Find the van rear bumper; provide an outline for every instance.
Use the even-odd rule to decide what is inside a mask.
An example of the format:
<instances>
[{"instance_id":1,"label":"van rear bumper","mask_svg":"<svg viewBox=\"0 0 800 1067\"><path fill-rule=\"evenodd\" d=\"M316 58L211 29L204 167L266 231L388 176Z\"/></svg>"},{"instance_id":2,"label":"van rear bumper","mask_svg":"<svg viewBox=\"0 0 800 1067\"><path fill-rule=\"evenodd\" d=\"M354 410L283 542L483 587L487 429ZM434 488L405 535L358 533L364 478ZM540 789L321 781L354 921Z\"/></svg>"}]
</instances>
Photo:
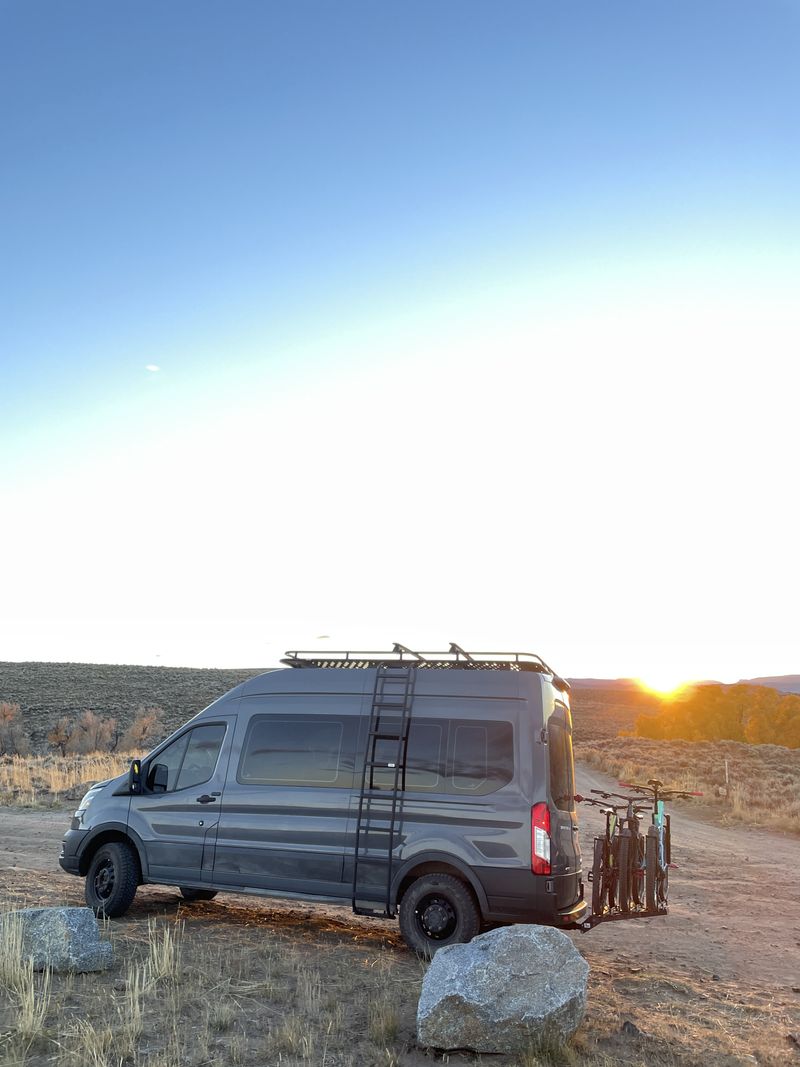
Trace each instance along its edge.
<instances>
[{"instance_id":1,"label":"van rear bumper","mask_svg":"<svg viewBox=\"0 0 800 1067\"><path fill-rule=\"evenodd\" d=\"M586 918L589 908L583 897L583 889L580 873L563 876L536 875L525 869L491 868L473 867L472 871L480 882L486 896L488 907L485 918L491 921L508 922L527 922L564 927L576 926Z\"/></svg>"}]
</instances>

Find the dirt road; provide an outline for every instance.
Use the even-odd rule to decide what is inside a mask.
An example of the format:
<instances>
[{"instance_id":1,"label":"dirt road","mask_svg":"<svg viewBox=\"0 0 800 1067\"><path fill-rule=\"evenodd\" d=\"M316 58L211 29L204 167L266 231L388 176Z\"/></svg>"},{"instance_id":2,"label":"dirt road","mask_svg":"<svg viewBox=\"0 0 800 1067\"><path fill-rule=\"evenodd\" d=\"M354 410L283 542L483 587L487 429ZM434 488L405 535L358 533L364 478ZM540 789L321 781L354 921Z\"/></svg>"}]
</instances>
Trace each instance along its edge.
<instances>
[{"instance_id":1,"label":"dirt road","mask_svg":"<svg viewBox=\"0 0 800 1067\"><path fill-rule=\"evenodd\" d=\"M670 875L670 914L666 917L604 924L587 934L576 932L570 935L593 969L583 1051L621 1063L800 1064L800 1053L790 1034L800 1034L800 910L797 871L800 866L800 838L752 829L718 827L685 804L672 806L673 860L678 866ZM82 904L82 881L61 872L57 860L60 838L69 821L69 813L0 809L0 887L6 904ZM193 913L227 924L271 923L296 932L298 938L347 939L402 952L396 925L355 917L346 909L225 896ZM173 910L177 903L175 890L150 886L138 893L131 915ZM593 836L601 827L602 815L586 805L580 811L584 864L588 866ZM617 785L595 771L579 767L577 788L586 794L592 786L611 789Z\"/></svg>"},{"instance_id":2,"label":"dirt road","mask_svg":"<svg viewBox=\"0 0 800 1067\"><path fill-rule=\"evenodd\" d=\"M800 838L756 829L721 827L697 817L689 802L669 805L672 813L673 862L678 867L670 872L670 912L668 917L602 925L586 936L596 948L608 945L651 959L670 959L680 966L731 981L770 983L789 992L800 983ZM603 828L603 818L598 809L585 805L580 808L581 838L585 868L591 863L592 837ZM619 791L617 783L587 767L578 767L577 786L584 795L593 787Z\"/></svg>"}]
</instances>

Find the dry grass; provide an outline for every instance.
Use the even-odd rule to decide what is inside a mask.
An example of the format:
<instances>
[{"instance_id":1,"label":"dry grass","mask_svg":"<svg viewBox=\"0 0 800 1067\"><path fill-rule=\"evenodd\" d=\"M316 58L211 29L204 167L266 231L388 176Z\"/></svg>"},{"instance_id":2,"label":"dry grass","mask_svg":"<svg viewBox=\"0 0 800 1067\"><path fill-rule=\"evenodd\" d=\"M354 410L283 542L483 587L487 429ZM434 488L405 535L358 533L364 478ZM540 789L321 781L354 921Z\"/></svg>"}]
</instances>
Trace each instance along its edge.
<instances>
[{"instance_id":1,"label":"dry grass","mask_svg":"<svg viewBox=\"0 0 800 1067\"><path fill-rule=\"evenodd\" d=\"M773 745L753 745L728 741L708 742L664 741L628 737L577 743L575 753L577 758L622 781L646 781L651 777L659 777L670 787L703 792L703 803L708 804L726 821L797 832L800 827L800 751ZM728 781L726 788L726 760Z\"/></svg>"},{"instance_id":2,"label":"dry grass","mask_svg":"<svg viewBox=\"0 0 800 1067\"><path fill-rule=\"evenodd\" d=\"M78 799L91 783L115 777L125 771L133 756L125 753L94 753L85 755L73 755L63 758L55 755L0 757L0 805L10 805L30 807L50 807L58 805L67 799Z\"/></svg>"},{"instance_id":3,"label":"dry grass","mask_svg":"<svg viewBox=\"0 0 800 1067\"><path fill-rule=\"evenodd\" d=\"M568 1046L535 1046L520 1056L435 1055L415 1044L415 1012L424 967L383 935L364 935L363 926L332 926L314 918L289 926L255 909L208 904L188 912L174 902L166 917L149 911L110 926L116 962L112 972L71 977L62 975L21 977L13 923L4 927L0 960L18 960L16 965L3 964L0 998L0 1066L37 1067L236 1067L423 1067L437 1062L472 1067L491 1062L496 1067L673 1067L701 1063L718 1067L744 1062L754 1047L764 1052L763 1063L791 1063L791 1049L784 1058L778 1039L790 1025L784 1011L756 990L692 981L672 974L632 974L627 961L617 963L590 942L581 943L591 965L589 1012L583 1027ZM637 1020L643 1032L627 1037L620 1027L629 1016ZM17 989L34 990L25 1007Z\"/></svg>"}]
</instances>

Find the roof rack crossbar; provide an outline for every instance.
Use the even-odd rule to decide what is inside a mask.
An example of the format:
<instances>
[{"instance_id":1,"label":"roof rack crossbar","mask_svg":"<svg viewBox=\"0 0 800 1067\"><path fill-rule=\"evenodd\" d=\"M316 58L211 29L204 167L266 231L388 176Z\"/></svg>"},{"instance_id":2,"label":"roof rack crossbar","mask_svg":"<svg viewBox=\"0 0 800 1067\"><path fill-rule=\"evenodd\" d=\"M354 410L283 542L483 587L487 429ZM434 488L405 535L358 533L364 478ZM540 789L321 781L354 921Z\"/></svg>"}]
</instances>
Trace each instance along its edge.
<instances>
[{"instance_id":1,"label":"roof rack crossbar","mask_svg":"<svg viewBox=\"0 0 800 1067\"><path fill-rule=\"evenodd\" d=\"M424 656L412 650L398 642L395 642L393 646L393 653L400 655L401 659L404 654L412 655L418 662L425 662Z\"/></svg>"}]
</instances>

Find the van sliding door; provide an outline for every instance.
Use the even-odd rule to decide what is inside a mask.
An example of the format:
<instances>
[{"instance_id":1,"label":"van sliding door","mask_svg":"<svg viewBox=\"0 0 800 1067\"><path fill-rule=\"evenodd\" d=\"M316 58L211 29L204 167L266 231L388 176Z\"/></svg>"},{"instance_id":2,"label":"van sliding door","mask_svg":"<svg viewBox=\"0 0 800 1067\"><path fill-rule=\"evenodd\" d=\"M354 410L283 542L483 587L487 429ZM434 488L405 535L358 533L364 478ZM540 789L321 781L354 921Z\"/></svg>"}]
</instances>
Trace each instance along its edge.
<instances>
[{"instance_id":1,"label":"van sliding door","mask_svg":"<svg viewBox=\"0 0 800 1067\"><path fill-rule=\"evenodd\" d=\"M329 896L344 896L342 883L344 846L353 776L356 718L342 713L343 697L329 694L305 695L294 694L243 698L239 730L231 762L225 800L218 828L213 883L268 891Z\"/></svg>"}]
</instances>

